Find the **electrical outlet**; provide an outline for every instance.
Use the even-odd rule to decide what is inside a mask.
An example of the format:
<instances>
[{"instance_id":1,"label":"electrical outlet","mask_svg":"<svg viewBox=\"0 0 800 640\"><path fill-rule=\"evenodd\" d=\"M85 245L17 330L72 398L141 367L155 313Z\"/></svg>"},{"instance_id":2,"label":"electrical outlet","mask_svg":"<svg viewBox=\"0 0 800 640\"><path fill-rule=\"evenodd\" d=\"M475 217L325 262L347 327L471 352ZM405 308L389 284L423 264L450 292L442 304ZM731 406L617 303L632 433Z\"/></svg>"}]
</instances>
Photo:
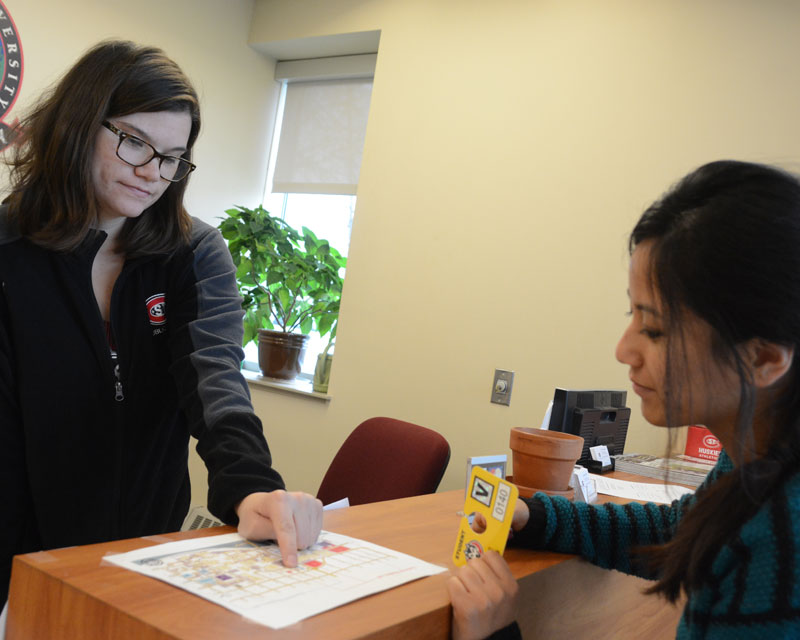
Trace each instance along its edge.
<instances>
[{"instance_id":1,"label":"electrical outlet","mask_svg":"<svg viewBox=\"0 0 800 640\"><path fill-rule=\"evenodd\" d=\"M514 376L515 372L497 369L496 368L492 387L491 402L504 405L510 405L510 400Z\"/></svg>"}]
</instances>

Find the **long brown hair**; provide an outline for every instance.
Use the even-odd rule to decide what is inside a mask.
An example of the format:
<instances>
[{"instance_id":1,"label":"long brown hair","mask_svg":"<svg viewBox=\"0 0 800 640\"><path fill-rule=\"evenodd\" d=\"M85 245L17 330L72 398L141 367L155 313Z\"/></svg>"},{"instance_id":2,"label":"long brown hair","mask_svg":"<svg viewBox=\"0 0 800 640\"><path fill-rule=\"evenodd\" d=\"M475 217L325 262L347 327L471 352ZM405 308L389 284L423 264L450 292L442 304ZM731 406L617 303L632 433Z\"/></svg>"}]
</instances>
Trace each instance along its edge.
<instances>
[{"instance_id":1,"label":"long brown hair","mask_svg":"<svg viewBox=\"0 0 800 640\"><path fill-rule=\"evenodd\" d=\"M630 252L643 242L651 241L650 281L661 301L668 338L666 369L667 426L676 427L683 413L677 403L686 390L686 345L681 327L688 314L693 314L712 326L711 355L715 362L738 371L740 396L733 456L746 462L696 494L694 503L686 510L670 542L638 550L660 579L650 591L661 593L674 602L682 591L691 592L706 584L714 558L722 545L731 540L788 475L800 469L800 393L796 357L771 403L765 432L757 440L766 443L766 451L754 456L755 387L736 347L753 337L794 348L796 355L800 350L800 180L774 167L734 161L721 161L705 165L686 176L643 214L630 236Z\"/></svg>"},{"instance_id":2,"label":"long brown hair","mask_svg":"<svg viewBox=\"0 0 800 640\"><path fill-rule=\"evenodd\" d=\"M112 40L102 42L90 49L42 99L19 124L20 143L10 160L12 189L7 199L9 218L21 234L40 246L57 251L69 251L79 246L99 217L92 177L92 164L98 130L104 120L140 112L185 111L191 116L191 129L186 151L182 157L191 161L191 151L200 129L199 101L196 92L180 68L158 48L138 45L127 41ZM118 250L131 257L171 252L187 241L192 222L182 203L189 178L170 185L160 199L138 217L126 220L118 241Z\"/></svg>"}]
</instances>

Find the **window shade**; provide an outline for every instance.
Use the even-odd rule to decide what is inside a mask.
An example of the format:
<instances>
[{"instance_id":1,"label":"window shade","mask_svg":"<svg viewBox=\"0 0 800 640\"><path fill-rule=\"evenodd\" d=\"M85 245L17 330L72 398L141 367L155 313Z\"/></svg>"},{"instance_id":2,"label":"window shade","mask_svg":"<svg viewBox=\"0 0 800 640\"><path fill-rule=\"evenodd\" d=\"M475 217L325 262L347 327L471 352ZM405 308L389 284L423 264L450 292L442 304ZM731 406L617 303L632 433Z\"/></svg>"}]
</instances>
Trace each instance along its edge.
<instances>
[{"instance_id":1,"label":"window shade","mask_svg":"<svg viewBox=\"0 0 800 640\"><path fill-rule=\"evenodd\" d=\"M372 87L372 78L349 78L289 83L286 89L284 110L273 178L272 192L356 195Z\"/></svg>"}]
</instances>

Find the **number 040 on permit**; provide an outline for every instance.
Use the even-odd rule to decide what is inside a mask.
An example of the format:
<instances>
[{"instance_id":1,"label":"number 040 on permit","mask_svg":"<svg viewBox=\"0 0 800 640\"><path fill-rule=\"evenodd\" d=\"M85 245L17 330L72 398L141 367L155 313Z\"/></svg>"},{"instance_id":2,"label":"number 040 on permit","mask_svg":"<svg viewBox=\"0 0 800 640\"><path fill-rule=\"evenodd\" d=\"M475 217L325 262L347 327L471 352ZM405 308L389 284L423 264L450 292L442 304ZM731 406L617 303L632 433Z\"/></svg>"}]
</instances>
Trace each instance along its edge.
<instances>
[{"instance_id":1,"label":"number 040 on permit","mask_svg":"<svg viewBox=\"0 0 800 640\"><path fill-rule=\"evenodd\" d=\"M518 490L516 486L490 473L479 466L474 466L470 477L465 505L453 555L453 561L456 566L463 566L468 560L481 556L486 550L493 550L503 555L514 512L515 503L518 497ZM472 529L468 516L473 513L482 515L486 523L485 531L478 533Z\"/></svg>"}]
</instances>

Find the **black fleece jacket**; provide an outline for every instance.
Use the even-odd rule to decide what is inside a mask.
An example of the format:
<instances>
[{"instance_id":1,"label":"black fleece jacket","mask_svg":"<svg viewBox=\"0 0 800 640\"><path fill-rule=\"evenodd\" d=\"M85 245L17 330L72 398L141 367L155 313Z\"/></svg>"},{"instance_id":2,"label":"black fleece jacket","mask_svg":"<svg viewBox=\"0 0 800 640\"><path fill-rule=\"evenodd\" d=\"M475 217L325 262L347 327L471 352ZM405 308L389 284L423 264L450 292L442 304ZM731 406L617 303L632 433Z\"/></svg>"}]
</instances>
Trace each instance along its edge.
<instances>
[{"instance_id":1,"label":"black fleece jacket","mask_svg":"<svg viewBox=\"0 0 800 640\"><path fill-rule=\"evenodd\" d=\"M242 309L229 252L217 229L194 219L191 243L172 255L127 260L114 288L111 301L111 334L118 356L117 373L91 283L91 264L106 235L96 230L75 252L59 253L42 249L10 231L3 207L0 211L0 606L6 600L13 554L179 530L189 506L188 446L190 434L197 439L197 449L209 471L208 508L227 523L236 524L234 505L249 493L284 488L282 479L271 466L271 456L241 372Z\"/></svg>"}]
</instances>

